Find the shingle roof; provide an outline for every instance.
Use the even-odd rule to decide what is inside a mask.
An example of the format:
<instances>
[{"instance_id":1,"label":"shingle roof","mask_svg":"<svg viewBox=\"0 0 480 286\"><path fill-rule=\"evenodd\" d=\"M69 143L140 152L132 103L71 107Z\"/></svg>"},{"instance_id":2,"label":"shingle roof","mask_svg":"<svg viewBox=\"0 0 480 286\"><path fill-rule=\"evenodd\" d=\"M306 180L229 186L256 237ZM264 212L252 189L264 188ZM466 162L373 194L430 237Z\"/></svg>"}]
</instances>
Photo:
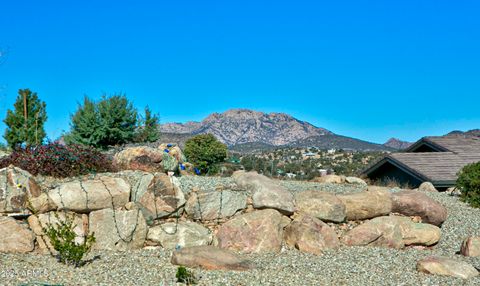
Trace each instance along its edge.
<instances>
[{"instance_id":1,"label":"shingle roof","mask_svg":"<svg viewBox=\"0 0 480 286\"><path fill-rule=\"evenodd\" d=\"M425 137L418 141L404 152L390 154L373 166L364 171L364 174L368 174L380 168L385 162L389 162L420 179L431 182L435 185L442 186L447 186L455 184L458 172L466 165L480 161L480 138L476 137L454 136L444 136L440 137ZM441 152L412 152L423 144L434 145Z\"/></svg>"}]
</instances>

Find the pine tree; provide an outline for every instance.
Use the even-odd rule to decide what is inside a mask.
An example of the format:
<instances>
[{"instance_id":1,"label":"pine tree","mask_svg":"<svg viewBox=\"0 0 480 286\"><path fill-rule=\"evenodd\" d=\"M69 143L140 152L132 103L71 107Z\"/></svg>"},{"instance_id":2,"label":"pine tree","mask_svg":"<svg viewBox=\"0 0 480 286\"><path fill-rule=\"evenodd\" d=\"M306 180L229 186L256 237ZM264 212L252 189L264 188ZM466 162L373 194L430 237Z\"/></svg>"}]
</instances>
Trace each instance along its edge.
<instances>
[{"instance_id":1,"label":"pine tree","mask_svg":"<svg viewBox=\"0 0 480 286\"><path fill-rule=\"evenodd\" d=\"M78 109L71 117L71 127L72 131L64 137L67 143L72 143L93 146L98 146L100 142L101 138L100 129L100 119L97 111L96 104L85 95L83 105L78 104Z\"/></svg>"},{"instance_id":2,"label":"pine tree","mask_svg":"<svg viewBox=\"0 0 480 286\"><path fill-rule=\"evenodd\" d=\"M157 141L160 137L159 128L159 117L157 114L153 114L148 106L146 106L144 112L145 116L140 123L140 125L137 131L136 138L135 142L153 142Z\"/></svg>"},{"instance_id":3,"label":"pine tree","mask_svg":"<svg viewBox=\"0 0 480 286\"><path fill-rule=\"evenodd\" d=\"M7 127L4 137L10 147L13 148L19 145L24 144L28 146L37 145L41 144L46 136L44 125L47 119L46 108L46 104L38 98L37 93L33 92L28 89L20 89L16 100L14 104L14 110L7 110L7 115L4 121Z\"/></svg>"}]
</instances>

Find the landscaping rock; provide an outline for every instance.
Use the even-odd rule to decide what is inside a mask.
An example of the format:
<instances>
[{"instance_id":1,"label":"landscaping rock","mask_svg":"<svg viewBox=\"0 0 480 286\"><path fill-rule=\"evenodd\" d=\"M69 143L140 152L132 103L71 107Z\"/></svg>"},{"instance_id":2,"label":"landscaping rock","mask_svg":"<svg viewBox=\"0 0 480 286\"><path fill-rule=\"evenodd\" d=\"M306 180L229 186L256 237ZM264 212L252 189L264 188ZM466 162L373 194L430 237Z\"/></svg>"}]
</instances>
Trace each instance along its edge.
<instances>
[{"instance_id":1,"label":"landscaping rock","mask_svg":"<svg viewBox=\"0 0 480 286\"><path fill-rule=\"evenodd\" d=\"M346 220L361 220L373 218L389 214L392 210L392 202L390 193L386 191L367 191L363 192L355 193L343 195L338 195L338 198L343 202L346 207Z\"/></svg>"},{"instance_id":2,"label":"landscaping rock","mask_svg":"<svg viewBox=\"0 0 480 286\"><path fill-rule=\"evenodd\" d=\"M196 193L191 194L186 204L185 209L188 217L196 220L207 221L218 219L228 218L232 216L237 212L246 208L247 206L247 196L246 192L226 190L222 191L216 191Z\"/></svg>"},{"instance_id":3,"label":"landscaping rock","mask_svg":"<svg viewBox=\"0 0 480 286\"><path fill-rule=\"evenodd\" d=\"M130 185L120 178L114 178L106 176L100 176L95 179L82 181L79 180L62 184L58 187L49 191L47 200L53 203L54 209L48 209L48 211L56 209L61 210L73 211L79 213L88 213L92 211L108 208L116 208L121 207L129 202L130 192ZM39 205L37 203L42 197L36 200L35 205ZM45 208L43 211L47 211Z\"/></svg>"},{"instance_id":4,"label":"landscaping rock","mask_svg":"<svg viewBox=\"0 0 480 286\"><path fill-rule=\"evenodd\" d=\"M479 257L480 255L480 236L471 236L473 237L469 237L463 241L461 248L461 254L465 256L474 257Z\"/></svg>"},{"instance_id":5,"label":"landscaping rock","mask_svg":"<svg viewBox=\"0 0 480 286\"><path fill-rule=\"evenodd\" d=\"M472 277L478 276L479 272L471 265L465 262L452 259L444 257L428 257L417 262L417 270L429 274L433 274L438 275L455 277L465 279L474 278Z\"/></svg>"},{"instance_id":6,"label":"landscaping rock","mask_svg":"<svg viewBox=\"0 0 480 286\"><path fill-rule=\"evenodd\" d=\"M438 190L434 187L432 183L428 182L424 182L418 187L418 191L423 192L438 192Z\"/></svg>"},{"instance_id":7,"label":"landscaping rock","mask_svg":"<svg viewBox=\"0 0 480 286\"><path fill-rule=\"evenodd\" d=\"M171 250L176 249L176 247L181 247L181 248L204 245L208 245L213 241L213 236L210 230L199 224L192 222L180 222L178 223L171 222L152 227L148 230L147 239L150 241L160 244L163 248Z\"/></svg>"},{"instance_id":8,"label":"landscaping rock","mask_svg":"<svg viewBox=\"0 0 480 286\"><path fill-rule=\"evenodd\" d=\"M267 209L245 214L235 217L229 221L220 226L217 233L218 246L222 248L226 248L247 253L280 252L283 235L283 225L282 216L277 210Z\"/></svg>"},{"instance_id":9,"label":"landscaping rock","mask_svg":"<svg viewBox=\"0 0 480 286\"><path fill-rule=\"evenodd\" d=\"M341 184L345 182L345 178L344 176L332 175L327 175L325 176L317 177L313 179L314 182L323 183L337 184Z\"/></svg>"},{"instance_id":10,"label":"landscaping rock","mask_svg":"<svg viewBox=\"0 0 480 286\"><path fill-rule=\"evenodd\" d=\"M125 170L140 170L148 172L163 172L162 160L163 158L163 150L146 146L140 146L138 147L130 147L123 150L118 153L114 157L114 164L117 168Z\"/></svg>"},{"instance_id":11,"label":"landscaping rock","mask_svg":"<svg viewBox=\"0 0 480 286\"><path fill-rule=\"evenodd\" d=\"M93 249L104 250L117 250L122 251L142 248L144 244L147 232L147 226L141 210L133 210L127 211L108 209L103 209L97 211L91 212L89 216L90 228L90 232L95 232L96 241L93 245Z\"/></svg>"},{"instance_id":12,"label":"landscaping rock","mask_svg":"<svg viewBox=\"0 0 480 286\"><path fill-rule=\"evenodd\" d=\"M27 208L29 199L38 197L43 193L34 178L29 172L13 166L0 169L0 213L30 213Z\"/></svg>"},{"instance_id":13,"label":"landscaping rock","mask_svg":"<svg viewBox=\"0 0 480 286\"><path fill-rule=\"evenodd\" d=\"M198 246L194 247L183 248L178 251L174 251L170 262L175 265L179 265L194 268L199 267L208 270L229 270L242 271L251 269L254 267L250 262L243 260L235 254L227 250L211 246Z\"/></svg>"},{"instance_id":14,"label":"landscaping rock","mask_svg":"<svg viewBox=\"0 0 480 286\"><path fill-rule=\"evenodd\" d=\"M17 222L14 218L8 217L0 217L0 253L25 253L30 252L34 250L34 244L35 236L32 231L28 229L27 225Z\"/></svg>"},{"instance_id":15,"label":"landscaping rock","mask_svg":"<svg viewBox=\"0 0 480 286\"><path fill-rule=\"evenodd\" d=\"M294 210L294 199L292 194L283 187L272 180L263 175L253 172L237 171L232 176L239 187L244 188L253 192L253 197L252 195L254 209L275 209L284 214L289 215L293 214Z\"/></svg>"},{"instance_id":16,"label":"landscaping rock","mask_svg":"<svg viewBox=\"0 0 480 286\"><path fill-rule=\"evenodd\" d=\"M285 242L292 247L294 247L304 252L320 255L326 249L336 248L340 246L339 240L334 230L325 223L318 219L309 215L300 215L299 217L294 219L285 229L284 236Z\"/></svg>"},{"instance_id":17,"label":"landscaping rock","mask_svg":"<svg viewBox=\"0 0 480 286\"><path fill-rule=\"evenodd\" d=\"M179 187L173 183L173 179L165 174L161 173L155 173L154 176L146 176L139 182L140 186L139 188L135 189L135 194L132 198L132 202L138 202L147 221L151 222L156 219L168 217L174 214L179 215L179 210L185 203L185 196Z\"/></svg>"},{"instance_id":18,"label":"landscaping rock","mask_svg":"<svg viewBox=\"0 0 480 286\"><path fill-rule=\"evenodd\" d=\"M405 246L413 245L430 246L436 244L440 240L441 236L441 232L440 228L434 225L422 223L417 223L413 222L410 218L406 217L392 217L397 220L401 227L402 235L403 242Z\"/></svg>"},{"instance_id":19,"label":"landscaping rock","mask_svg":"<svg viewBox=\"0 0 480 286\"><path fill-rule=\"evenodd\" d=\"M335 195L330 193L319 191L304 191L296 194L295 197L297 211L308 214L319 219L323 221L334 222L343 222L346 217L346 210L345 206L341 200Z\"/></svg>"},{"instance_id":20,"label":"landscaping rock","mask_svg":"<svg viewBox=\"0 0 480 286\"><path fill-rule=\"evenodd\" d=\"M429 197L425 194L419 191L400 191L402 192L392 193L392 200L393 204L392 207L392 211L403 215L410 216L419 216L422 218L422 222L432 224L437 226L441 226L443 222L447 219L447 209L439 203Z\"/></svg>"},{"instance_id":21,"label":"landscaping rock","mask_svg":"<svg viewBox=\"0 0 480 286\"><path fill-rule=\"evenodd\" d=\"M346 177L345 180L346 183L350 184L354 184L362 186L367 187L367 183L362 179L357 177Z\"/></svg>"},{"instance_id":22,"label":"landscaping rock","mask_svg":"<svg viewBox=\"0 0 480 286\"><path fill-rule=\"evenodd\" d=\"M342 240L346 245L353 246L373 246L393 248L399 249L404 247L402 232L400 225L397 220L390 217L378 217L362 224L354 228L345 234Z\"/></svg>"}]
</instances>

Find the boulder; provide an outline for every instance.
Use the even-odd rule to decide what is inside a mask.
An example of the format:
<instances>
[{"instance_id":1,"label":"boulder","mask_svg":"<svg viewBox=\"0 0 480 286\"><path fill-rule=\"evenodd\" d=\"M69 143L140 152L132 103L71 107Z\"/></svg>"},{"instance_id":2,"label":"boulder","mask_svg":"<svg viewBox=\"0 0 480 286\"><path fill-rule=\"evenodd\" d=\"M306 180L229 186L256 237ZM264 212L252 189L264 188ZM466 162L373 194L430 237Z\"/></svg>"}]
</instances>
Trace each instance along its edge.
<instances>
[{"instance_id":1,"label":"boulder","mask_svg":"<svg viewBox=\"0 0 480 286\"><path fill-rule=\"evenodd\" d=\"M367 183L362 179L357 177L346 177L345 180L345 182L349 184L353 184L365 187L367 187Z\"/></svg>"},{"instance_id":2,"label":"boulder","mask_svg":"<svg viewBox=\"0 0 480 286\"><path fill-rule=\"evenodd\" d=\"M421 223L417 223L413 222L410 218L406 217L397 217L391 216L396 219L400 225L402 236L403 242L405 246L413 245L430 246L436 244L440 240L441 236L441 231L439 227L429 224Z\"/></svg>"},{"instance_id":3,"label":"boulder","mask_svg":"<svg viewBox=\"0 0 480 286\"><path fill-rule=\"evenodd\" d=\"M332 175L328 175L314 178L313 181L314 182L322 183L339 184L345 183L345 177L331 174Z\"/></svg>"},{"instance_id":4,"label":"boulder","mask_svg":"<svg viewBox=\"0 0 480 286\"><path fill-rule=\"evenodd\" d=\"M252 192L253 207L257 209L274 209L284 214L289 215L293 214L294 210L294 199L292 194L287 190L266 176L253 172L237 171L232 176L238 186Z\"/></svg>"},{"instance_id":5,"label":"boulder","mask_svg":"<svg viewBox=\"0 0 480 286\"><path fill-rule=\"evenodd\" d=\"M31 206L35 212L45 212L53 210L60 210L73 211L79 213L88 213L92 211L108 208L116 208L121 207L129 202L130 194L130 185L120 178L116 178L105 176L100 176L95 179L82 181L78 180L62 184L58 187L49 191L47 197L41 196L35 199L31 200ZM45 207L45 200L48 202L47 207Z\"/></svg>"},{"instance_id":6,"label":"boulder","mask_svg":"<svg viewBox=\"0 0 480 286\"><path fill-rule=\"evenodd\" d=\"M301 213L305 213L317 218L323 221L334 222L343 222L346 217L346 210L345 206L341 200L335 195L330 193L319 191L304 191L296 194L295 197L297 211Z\"/></svg>"},{"instance_id":7,"label":"boulder","mask_svg":"<svg viewBox=\"0 0 480 286\"><path fill-rule=\"evenodd\" d=\"M350 246L372 246L394 248L400 249L404 247L402 232L398 221L389 217L378 217L360 225L347 232L342 238L342 242Z\"/></svg>"},{"instance_id":8,"label":"boulder","mask_svg":"<svg viewBox=\"0 0 480 286\"><path fill-rule=\"evenodd\" d=\"M0 217L0 253L26 253L30 252L34 250L34 244L35 236L31 230L24 224L17 221L13 218L9 217Z\"/></svg>"},{"instance_id":9,"label":"boulder","mask_svg":"<svg viewBox=\"0 0 480 286\"><path fill-rule=\"evenodd\" d=\"M180 147L175 144L171 143L163 143L159 145L158 148L159 149L162 151L168 150L168 154L174 158L175 158L178 163L182 163L186 162L186 158L182 151Z\"/></svg>"},{"instance_id":10,"label":"boulder","mask_svg":"<svg viewBox=\"0 0 480 286\"><path fill-rule=\"evenodd\" d=\"M463 241L461 248L461 254L465 256L472 257L479 257L480 255L480 236L471 236L473 237L469 237Z\"/></svg>"},{"instance_id":11,"label":"boulder","mask_svg":"<svg viewBox=\"0 0 480 286\"><path fill-rule=\"evenodd\" d=\"M42 195L42 191L32 175L28 172L19 168L12 166L0 169L0 213L30 213L27 208L29 199L38 197L38 196Z\"/></svg>"},{"instance_id":12,"label":"boulder","mask_svg":"<svg viewBox=\"0 0 480 286\"><path fill-rule=\"evenodd\" d=\"M429 223L434 225L439 226L447 219L447 209L442 205L425 194L419 191L400 191L392 194L392 211L403 215L410 216L419 216L422 218L422 222Z\"/></svg>"},{"instance_id":13,"label":"boulder","mask_svg":"<svg viewBox=\"0 0 480 286\"><path fill-rule=\"evenodd\" d=\"M240 215L232 219L220 226L217 233L218 246L222 248L226 248L247 253L279 252L281 249L283 234L283 223L282 216L278 211L271 209L266 209Z\"/></svg>"},{"instance_id":14,"label":"boulder","mask_svg":"<svg viewBox=\"0 0 480 286\"><path fill-rule=\"evenodd\" d=\"M146 238L147 226L141 210L131 210L127 211L110 209L103 209L101 210L91 212L89 216L90 232L95 233L96 241L93 245L93 249L104 250L115 250L122 251L142 248Z\"/></svg>"},{"instance_id":15,"label":"boulder","mask_svg":"<svg viewBox=\"0 0 480 286\"><path fill-rule=\"evenodd\" d=\"M169 222L156 226L152 227L148 230L147 239L152 242L156 243L167 249L172 250L180 246L181 248L212 244L213 236L210 230L199 224L192 222L179 222L178 224L173 222Z\"/></svg>"},{"instance_id":16,"label":"boulder","mask_svg":"<svg viewBox=\"0 0 480 286\"><path fill-rule=\"evenodd\" d=\"M423 192L438 192L438 191L433 185L431 182L424 182L418 187L418 191Z\"/></svg>"},{"instance_id":17,"label":"boulder","mask_svg":"<svg viewBox=\"0 0 480 286\"><path fill-rule=\"evenodd\" d=\"M438 275L455 277L465 279L474 278L472 277L478 276L479 272L471 265L465 262L452 259L444 257L428 257L418 261L417 266L417 270L424 273Z\"/></svg>"},{"instance_id":18,"label":"boulder","mask_svg":"<svg viewBox=\"0 0 480 286\"><path fill-rule=\"evenodd\" d=\"M116 154L113 161L115 166L120 169L129 170L140 170L148 172L163 172L163 167L162 163L163 155L163 151L159 149L146 146L140 146L138 147L130 147L123 150Z\"/></svg>"},{"instance_id":19,"label":"boulder","mask_svg":"<svg viewBox=\"0 0 480 286\"><path fill-rule=\"evenodd\" d=\"M339 240L334 230L325 223L318 219L309 215L300 215L299 217L294 219L285 229L284 233L284 237L286 244L296 248L304 252L320 255L325 249L332 249L340 246Z\"/></svg>"},{"instance_id":20,"label":"boulder","mask_svg":"<svg viewBox=\"0 0 480 286\"><path fill-rule=\"evenodd\" d=\"M132 192L131 202L137 202L140 206L144 216L149 223L156 219L168 217L174 214L179 215L180 208L185 205L185 197L181 189L177 185L173 183L173 177L170 177L162 173L156 173L151 176L144 176L142 180L139 181L139 187L134 189Z\"/></svg>"},{"instance_id":21,"label":"boulder","mask_svg":"<svg viewBox=\"0 0 480 286\"><path fill-rule=\"evenodd\" d=\"M186 204L185 209L188 217L196 220L207 221L232 217L237 212L246 208L247 206L247 196L246 192L226 190L223 191L215 191L195 193L191 194Z\"/></svg>"},{"instance_id":22,"label":"boulder","mask_svg":"<svg viewBox=\"0 0 480 286\"><path fill-rule=\"evenodd\" d=\"M373 218L381 216L388 215L392 210L392 202L390 193L387 191L382 191L367 191L349 194L341 195L336 196L345 204L346 210L346 220L361 220Z\"/></svg>"},{"instance_id":23,"label":"boulder","mask_svg":"<svg viewBox=\"0 0 480 286\"><path fill-rule=\"evenodd\" d=\"M178 251L174 251L171 260L171 264L195 268L199 267L208 270L229 270L242 271L252 269L253 265L249 261L243 260L238 256L230 251L212 246L197 246L193 247L183 248Z\"/></svg>"}]
</instances>

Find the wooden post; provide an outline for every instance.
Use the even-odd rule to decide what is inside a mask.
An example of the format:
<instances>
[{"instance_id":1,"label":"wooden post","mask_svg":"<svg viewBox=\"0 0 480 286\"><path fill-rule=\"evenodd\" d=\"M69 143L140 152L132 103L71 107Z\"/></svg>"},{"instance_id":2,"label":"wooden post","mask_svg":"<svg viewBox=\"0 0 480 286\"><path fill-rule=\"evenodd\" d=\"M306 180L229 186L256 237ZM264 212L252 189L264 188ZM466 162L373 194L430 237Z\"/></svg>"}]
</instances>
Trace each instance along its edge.
<instances>
[{"instance_id":1,"label":"wooden post","mask_svg":"<svg viewBox=\"0 0 480 286\"><path fill-rule=\"evenodd\" d=\"M24 137L25 143L27 143L28 133L27 118L28 120L27 109L27 94L24 90L23 94L24 108L24 120L25 138Z\"/></svg>"}]
</instances>

